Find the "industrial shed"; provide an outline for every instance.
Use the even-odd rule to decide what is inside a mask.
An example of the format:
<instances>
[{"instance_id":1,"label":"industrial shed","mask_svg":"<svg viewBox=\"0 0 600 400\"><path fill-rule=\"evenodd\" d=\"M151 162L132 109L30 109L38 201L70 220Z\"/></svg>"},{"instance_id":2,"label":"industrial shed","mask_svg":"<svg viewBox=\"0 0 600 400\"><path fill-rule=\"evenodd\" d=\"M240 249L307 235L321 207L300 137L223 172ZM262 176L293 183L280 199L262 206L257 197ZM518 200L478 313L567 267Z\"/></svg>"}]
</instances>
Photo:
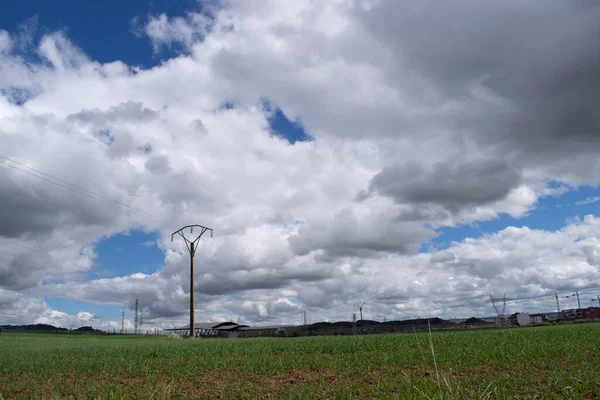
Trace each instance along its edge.
<instances>
[{"instance_id":1,"label":"industrial shed","mask_svg":"<svg viewBox=\"0 0 600 400\"><path fill-rule=\"evenodd\" d=\"M302 327L294 325L272 325L268 326L257 326L240 328L240 337L280 337L299 336Z\"/></svg>"},{"instance_id":2,"label":"industrial shed","mask_svg":"<svg viewBox=\"0 0 600 400\"><path fill-rule=\"evenodd\" d=\"M195 323L194 326L195 337L235 337L240 330L249 327L246 325L238 324L234 322L210 322L206 323ZM188 325L181 327L164 330L167 331L185 334L188 334L191 325Z\"/></svg>"}]
</instances>

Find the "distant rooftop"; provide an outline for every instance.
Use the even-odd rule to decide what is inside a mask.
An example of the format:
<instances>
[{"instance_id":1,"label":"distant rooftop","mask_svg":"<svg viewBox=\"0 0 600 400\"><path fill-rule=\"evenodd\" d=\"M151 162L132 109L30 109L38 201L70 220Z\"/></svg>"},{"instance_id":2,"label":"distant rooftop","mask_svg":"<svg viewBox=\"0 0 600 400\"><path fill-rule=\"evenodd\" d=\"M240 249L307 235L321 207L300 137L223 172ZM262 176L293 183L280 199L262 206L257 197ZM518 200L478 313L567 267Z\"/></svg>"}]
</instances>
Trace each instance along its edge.
<instances>
[{"instance_id":1,"label":"distant rooftop","mask_svg":"<svg viewBox=\"0 0 600 400\"><path fill-rule=\"evenodd\" d=\"M204 323L195 323L194 326L195 329L208 329L221 330L226 331L237 330L241 328L248 328L248 325L244 325L233 322L206 322ZM186 330L190 330L190 325L188 324L184 326L176 328L166 329L165 330L173 331Z\"/></svg>"}]
</instances>

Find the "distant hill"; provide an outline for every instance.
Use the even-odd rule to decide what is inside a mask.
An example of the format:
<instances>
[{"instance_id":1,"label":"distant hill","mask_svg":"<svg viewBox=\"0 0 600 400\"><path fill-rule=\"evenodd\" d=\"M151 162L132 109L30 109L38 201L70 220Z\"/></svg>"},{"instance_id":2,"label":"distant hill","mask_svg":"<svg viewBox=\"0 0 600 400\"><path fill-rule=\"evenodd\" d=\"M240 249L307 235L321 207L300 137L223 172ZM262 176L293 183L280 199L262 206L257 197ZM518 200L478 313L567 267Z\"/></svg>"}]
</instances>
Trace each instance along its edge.
<instances>
[{"instance_id":1,"label":"distant hill","mask_svg":"<svg viewBox=\"0 0 600 400\"><path fill-rule=\"evenodd\" d=\"M31 325L4 325L0 326L0 330L13 331L11 330L20 331L28 331L32 332L41 331L47 332L49 331L53 332L60 331L66 331L64 332L70 331L65 328L61 328L50 325L44 324L33 324Z\"/></svg>"},{"instance_id":2,"label":"distant hill","mask_svg":"<svg viewBox=\"0 0 600 400\"><path fill-rule=\"evenodd\" d=\"M97 330L89 326L81 327L76 329L70 330L69 329L46 324L32 324L28 325L0 325L0 332L16 332L39 333L103 333L103 331Z\"/></svg>"},{"instance_id":3,"label":"distant hill","mask_svg":"<svg viewBox=\"0 0 600 400\"><path fill-rule=\"evenodd\" d=\"M468 325L486 325L491 323L486 321L485 320L474 317L471 317L464 321L463 324Z\"/></svg>"},{"instance_id":4,"label":"distant hill","mask_svg":"<svg viewBox=\"0 0 600 400\"><path fill-rule=\"evenodd\" d=\"M95 333L104 333L103 331L94 329L90 326L86 326L78 328L72 331L76 332L80 332Z\"/></svg>"}]
</instances>

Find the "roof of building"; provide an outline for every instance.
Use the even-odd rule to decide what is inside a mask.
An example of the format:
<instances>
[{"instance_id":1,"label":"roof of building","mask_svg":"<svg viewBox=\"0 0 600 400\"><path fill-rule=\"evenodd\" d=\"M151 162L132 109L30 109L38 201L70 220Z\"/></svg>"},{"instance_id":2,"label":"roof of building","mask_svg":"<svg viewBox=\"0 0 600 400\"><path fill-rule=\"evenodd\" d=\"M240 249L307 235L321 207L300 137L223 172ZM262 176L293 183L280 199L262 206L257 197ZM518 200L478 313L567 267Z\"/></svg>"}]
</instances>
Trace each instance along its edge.
<instances>
[{"instance_id":1,"label":"roof of building","mask_svg":"<svg viewBox=\"0 0 600 400\"><path fill-rule=\"evenodd\" d=\"M262 326L242 326L244 327L240 330L247 330L245 331L254 330L273 330L282 329L295 328L298 326L294 325L264 325Z\"/></svg>"},{"instance_id":2,"label":"roof of building","mask_svg":"<svg viewBox=\"0 0 600 400\"><path fill-rule=\"evenodd\" d=\"M247 325L238 324L234 322L208 322L204 323L195 323L194 325L195 329L204 329L225 330L236 330L242 328L247 328ZM182 327L167 329L166 330L190 330L190 325L188 324Z\"/></svg>"}]
</instances>

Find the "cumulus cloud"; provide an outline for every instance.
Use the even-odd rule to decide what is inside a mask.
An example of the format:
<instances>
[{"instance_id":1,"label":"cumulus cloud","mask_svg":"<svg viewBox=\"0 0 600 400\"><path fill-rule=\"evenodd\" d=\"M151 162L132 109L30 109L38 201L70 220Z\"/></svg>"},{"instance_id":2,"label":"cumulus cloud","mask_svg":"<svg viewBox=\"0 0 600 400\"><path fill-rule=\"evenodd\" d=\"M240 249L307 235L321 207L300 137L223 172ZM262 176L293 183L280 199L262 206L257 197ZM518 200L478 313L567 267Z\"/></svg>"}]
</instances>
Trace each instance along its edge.
<instances>
[{"instance_id":1,"label":"cumulus cloud","mask_svg":"<svg viewBox=\"0 0 600 400\"><path fill-rule=\"evenodd\" d=\"M595 203L600 201L600 197L589 197L585 199L580 201L576 201L576 205L585 205Z\"/></svg>"},{"instance_id":2,"label":"cumulus cloud","mask_svg":"<svg viewBox=\"0 0 600 400\"><path fill-rule=\"evenodd\" d=\"M456 243L441 252L423 253L423 245L440 234L437 228L493 219L503 214L518 218L535 209L540 198L599 183L598 138L598 38L600 6L591 2L515 1L496 3L461 0L449 5L441 1L316 2L246 1L230 0L225 7L178 16L152 16L138 27L157 52L167 48L176 55L147 70L120 62L100 64L61 32L48 33L38 41L0 31L0 148L2 152L0 182L0 287L4 300L0 310L11 322L19 309L29 320L82 321L91 318L85 310L72 317L44 307L41 297L23 298L25 290L36 296L64 296L81 301L125 307L136 295L144 302L149 321L165 327L180 323L186 314L189 285L188 255L182 243L165 240L173 230L194 221L214 228L219 240L202 240L198 252L198 319L235 318L243 322L294 320L303 308L324 319L350 318L353 300L367 299L372 315L405 316L440 313L488 314L482 299L491 292L520 297L543 296L561 287L582 288L596 284L598 220L591 215L554 233L518 227ZM95 245L109 236L137 229L158 233L157 245L164 253L164 267L155 273L87 280L96 260ZM271 132L269 104L280 108L289 119L301 121L312 141L291 143ZM23 59L22 52L37 52L40 62ZM37 248L36 256L24 245Z\"/></svg>"},{"instance_id":3,"label":"cumulus cloud","mask_svg":"<svg viewBox=\"0 0 600 400\"><path fill-rule=\"evenodd\" d=\"M482 205L505 199L510 191L518 186L520 179L519 172L504 161L485 159L468 161L450 160L432 165L430 171L424 171L417 165L386 166L381 172L374 176L370 184L370 190L392 197L396 202L414 204L438 204L453 212L457 212L464 207Z\"/></svg>"},{"instance_id":4,"label":"cumulus cloud","mask_svg":"<svg viewBox=\"0 0 600 400\"><path fill-rule=\"evenodd\" d=\"M163 46L170 48L174 45L179 45L184 49L188 49L196 42L202 40L204 36L211 26L211 20L210 16L198 13L191 12L185 17L175 17L169 18L165 13L161 14L157 17L150 17L142 32L151 40L155 53L159 52Z\"/></svg>"},{"instance_id":5,"label":"cumulus cloud","mask_svg":"<svg viewBox=\"0 0 600 400\"><path fill-rule=\"evenodd\" d=\"M12 41L10 35L7 31L1 30L0 31L0 54L3 53L8 53L11 51L12 45Z\"/></svg>"}]
</instances>

